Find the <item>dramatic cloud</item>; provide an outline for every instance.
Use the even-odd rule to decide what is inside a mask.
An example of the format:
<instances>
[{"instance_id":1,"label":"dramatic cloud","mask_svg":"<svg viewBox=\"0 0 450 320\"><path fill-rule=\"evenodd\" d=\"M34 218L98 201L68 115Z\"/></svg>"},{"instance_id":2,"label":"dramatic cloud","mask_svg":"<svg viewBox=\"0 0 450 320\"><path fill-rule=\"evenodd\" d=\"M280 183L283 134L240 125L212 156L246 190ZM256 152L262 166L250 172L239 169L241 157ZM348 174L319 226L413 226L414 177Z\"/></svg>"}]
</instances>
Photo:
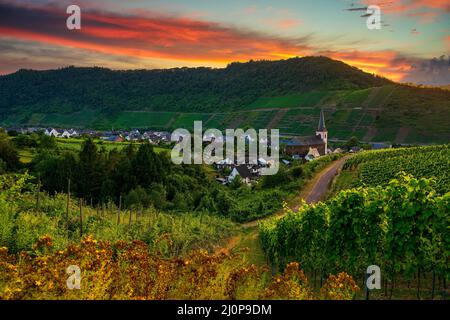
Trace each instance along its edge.
<instances>
[{"instance_id":1,"label":"dramatic cloud","mask_svg":"<svg viewBox=\"0 0 450 320\"><path fill-rule=\"evenodd\" d=\"M67 30L66 25L67 14L61 2L43 2L38 6L28 1L19 1L14 3L0 0L0 73L10 73L19 68L32 68L43 69L71 65L89 66L96 65L117 69L132 68L146 68L203 65L221 67L232 61L246 61L252 59L276 59L310 55L323 55L340 60L365 71L381 75L396 81L416 81L422 83L433 84L448 80L448 72L441 68L438 73L435 64L428 65L422 60L409 57L394 50L349 50L345 48L360 46L359 42L348 44L340 40L340 46L325 45L312 36L289 38L263 33L183 16L168 16L145 10L123 11L119 14L103 10L99 7L82 10L82 30ZM273 20L279 28L290 28L303 23L300 19ZM415 8L422 8L426 4L442 10L448 8L440 1L416 1ZM431 67L434 71L434 77L425 74ZM252 12L257 9L252 8L246 9ZM449 38L444 39L448 46Z\"/></svg>"},{"instance_id":2,"label":"dramatic cloud","mask_svg":"<svg viewBox=\"0 0 450 320\"><path fill-rule=\"evenodd\" d=\"M325 51L320 54L328 56L334 59L340 60L346 63L359 68L367 72L381 75L396 81L401 81L410 69L411 65L406 59L400 58L400 54L394 51L387 50L385 51L370 51L372 52L352 50L354 51Z\"/></svg>"},{"instance_id":3,"label":"dramatic cloud","mask_svg":"<svg viewBox=\"0 0 450 320\"><path fill-rule=\"evenodd\" d=\"M440 58L434 58L429 60L419 61L413 64L411 69L409 73L405 76L403 80L408 82L431 85L446 85L450 84L450 57L441 56Z\"/></svg>"},{"instance_id":4,"label":"dramatic cloud","mask_svg":"<svg viewBox=\"0 0 450 320\"><path fill-rule=\"evenodd\" d=\"M213 61L220 62L236 60L261 59L270 59L279 58L280 54L293 56L306 54L310 50L303 39L288 39L247 31L224 27L216 23L199 21L190 19L158 16L125 16L95 12L82 12L82 30L67 30L66 25L67 16L64 11L56 9L21 7L10 5L0 4L2 15L0 22L0 35L9 36L36 41L98 51L103 53L125 55L140 57L183 59L190 61Z\"/></svg>"}]
</instances>

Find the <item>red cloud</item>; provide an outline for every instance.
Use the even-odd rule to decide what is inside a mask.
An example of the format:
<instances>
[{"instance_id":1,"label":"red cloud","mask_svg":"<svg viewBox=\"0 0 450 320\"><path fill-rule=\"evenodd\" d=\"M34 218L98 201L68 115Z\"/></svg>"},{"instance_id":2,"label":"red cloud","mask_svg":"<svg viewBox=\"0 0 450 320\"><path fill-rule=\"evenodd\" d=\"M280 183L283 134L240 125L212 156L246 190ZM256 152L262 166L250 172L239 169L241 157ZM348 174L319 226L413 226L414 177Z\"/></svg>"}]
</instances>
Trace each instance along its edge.
<instances>
[{"instance_id":1,"label":"red cloud","mask_svg":"<svg viewBox=\"0 0 450 320\"><path fill-rule=\"evenodd\" d=\"M296 40L270 36L263 34L224 27L216 23L199 21L185 18L161 17L121 16L112 14L87 12L82 14L82 30L68 31L65 24L66 15L57 10L43 9L33 9L0 5L0 9L11 13L4 16L16 16L0 20L0 36L15 36L21 39L40 41L47 43L94 50L107 53L156 58L174 58L192 61L226 61L256 59L270 59L279 58L280 54L293 56L302 55L310 51L307 44L303 44ZM30 16L36 18L30 20Z\"/></svg>"},{"instance_id":2,"label":"red cloud","mask_svg":"<svg viewBox=\"0 0 450 320\"><path fill-rule=\"evenodd\" d=\"M252 59L275 59L317 54L325 55L345 62L368 72L379 74L394 80L402 80L410 71L411 60L401 57L397 52L388 50L365 52L360 51L322 52L314 49L308 38L300 39L287 39L223 26L213 22L208 22L187 18L179 18L155 15L147 12L143 15L120 15L101 12L82 12L82 30L68 31L65 22L66 17L65 10L8 5L0 4L0 10L5 14L0 21L0 36L13 37L24 40L29 40L68 48L88 50L100 53L107 57L112 55L125 57L131 60L135 59L137 68L142 67L138 62L147 59L161 59L196 63L204 65L224 65L233 61L246 61ZM292 25L293 21L285 21L285 26Z\"/></svg>"},{"instance_id":3,"label":"red cloud","mask_svg":"<svg viewBox=\"0 0 450 320\"><path fill-rule=\"evenodd\" d=\"M404 58L396 52L388 50L382 51L376 51L366 52L354 50L355 51L339 52L328 51L320 53L322 54L341 61L361 69L367 72L380 75L396 81L400 81L407 75L411 68L412 60Z\"/></svg>"}]
</instances>

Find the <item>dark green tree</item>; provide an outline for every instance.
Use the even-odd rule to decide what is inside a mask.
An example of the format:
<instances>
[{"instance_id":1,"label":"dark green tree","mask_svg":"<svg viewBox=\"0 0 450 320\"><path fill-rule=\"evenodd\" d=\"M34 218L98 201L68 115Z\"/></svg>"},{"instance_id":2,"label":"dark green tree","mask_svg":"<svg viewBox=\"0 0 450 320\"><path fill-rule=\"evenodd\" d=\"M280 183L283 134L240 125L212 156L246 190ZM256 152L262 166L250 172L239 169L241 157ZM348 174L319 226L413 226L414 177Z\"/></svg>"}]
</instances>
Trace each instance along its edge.
<instances>
[{"instance_id":1,"label":"dark green tree","mask_svg":"<svg viewBox=\"0 0 450 320\"><path fill-rule=\"evenodd\" d=\"M104 172L104 165L98 152L95 144L91 138L89 138L83 142L79 156L78 175L77 183L79 196L88 199L99 200Z\"/></svg>"}]
</instances>

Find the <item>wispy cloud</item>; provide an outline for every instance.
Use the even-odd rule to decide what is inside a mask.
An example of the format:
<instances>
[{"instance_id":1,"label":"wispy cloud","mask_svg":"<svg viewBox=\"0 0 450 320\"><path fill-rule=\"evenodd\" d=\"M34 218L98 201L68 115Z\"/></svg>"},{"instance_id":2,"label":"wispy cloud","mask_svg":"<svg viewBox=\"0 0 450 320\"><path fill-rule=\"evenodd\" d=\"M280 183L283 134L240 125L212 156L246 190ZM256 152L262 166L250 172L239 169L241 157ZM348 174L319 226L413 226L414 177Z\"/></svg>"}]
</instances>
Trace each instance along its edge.
<instances>
[{"instance_id":1,"label":"wispy cloud","mask_svg":"<svg viewBox=\"0 0 450 320\"><path fill-rule=\"evenodd\" d=\"M51 44L69 46L77 48L93 50L105 53L143 57L184 59L190 61L202 60L207 61L221 61L275 58L281 53L292 55L302 55L309 52L308 44L302 39L290 39L244 30L227 27L213 22L208 22L186 18L164 16L156 14L152 16L120 15L102 12L89 12L83 11L82 20L82 29L74 31L67 30L65 26L65 20L67 16L64 11L47 8L33 8L17 6L6 4L0 4L0 8L4 16L0 21L0 35L9 36Z\"/></svg>"},{"instance_id":2,"label":"wispy cloud","mask_svg":"<svg viewBox=\"0 0 450 320\"><path fill-rule=\"evenodd\" d=\"M113 13L99 9L82 10L82 29L73 31L67 30L65 8L55 2L50 5L43 3L37 6L27 1L19 1L18 4L0 0L0 10L2 14L0 21L0 62L0 73L12 72L17 68L48 68L71 64L84 66L97 65L119 69L206 65L211 66L223 66L232 61L246 61L252 59L276 59L310 55L323 55L340 60L366 71L385 76L393 80L404 81L412 71L417 82L424 73L416 71L424 60L413 58L394 50L349 50L367 39L347 44L341 40L339 47L325 42L320 43L316 37L311 35L302 37L283 37L184 16L169 15L145 10L117 13ZM290 28L303 24L300 20L291 18L283 12L286 19L276 20L280 28ZM444 68L435 79L446 79ZM449 42L449 36L443 41ZM329 40L334 42L338 37ZM429 77L424 80L431 81ZM275 9L265 8L270 11Z\"/></svg>"},{"instance_id":3,"label":"wispy cloud","mask_svg":"<svg viewBox=\"0 0 450 320\"><path fill-rule=\"evenodd\" d=\"M433 22L442 14L450 13L450 2L447 0L398 0L394 1L378 0L362 0L361 2L366 5L379 5L382 9L384 13L388 14L403 15L408 17L417 18L422 23L429 23Z\"/></svg>"}]
</instances>

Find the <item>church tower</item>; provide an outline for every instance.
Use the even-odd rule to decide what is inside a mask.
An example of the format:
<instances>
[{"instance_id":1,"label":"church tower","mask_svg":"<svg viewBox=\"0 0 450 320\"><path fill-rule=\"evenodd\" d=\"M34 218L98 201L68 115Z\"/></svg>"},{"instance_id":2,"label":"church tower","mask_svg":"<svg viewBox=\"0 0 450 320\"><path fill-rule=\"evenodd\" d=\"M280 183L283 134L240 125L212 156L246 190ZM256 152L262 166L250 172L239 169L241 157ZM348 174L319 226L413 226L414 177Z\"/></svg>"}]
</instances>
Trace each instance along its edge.
<instances>
[{"instance_id":1,"label":"church tower","mask_svg":"<svg viewBox=\"0 0 450 320\"><path fill-rule=\"evenodd\" d=\"M323 108L320 113L320 116L318 128L316 132L316 136L320 136L320 138L324 141L325 145L325 155L327 152L327 146L328 132L325 125L325 122Z\"/></svg>"}]
</instances>

